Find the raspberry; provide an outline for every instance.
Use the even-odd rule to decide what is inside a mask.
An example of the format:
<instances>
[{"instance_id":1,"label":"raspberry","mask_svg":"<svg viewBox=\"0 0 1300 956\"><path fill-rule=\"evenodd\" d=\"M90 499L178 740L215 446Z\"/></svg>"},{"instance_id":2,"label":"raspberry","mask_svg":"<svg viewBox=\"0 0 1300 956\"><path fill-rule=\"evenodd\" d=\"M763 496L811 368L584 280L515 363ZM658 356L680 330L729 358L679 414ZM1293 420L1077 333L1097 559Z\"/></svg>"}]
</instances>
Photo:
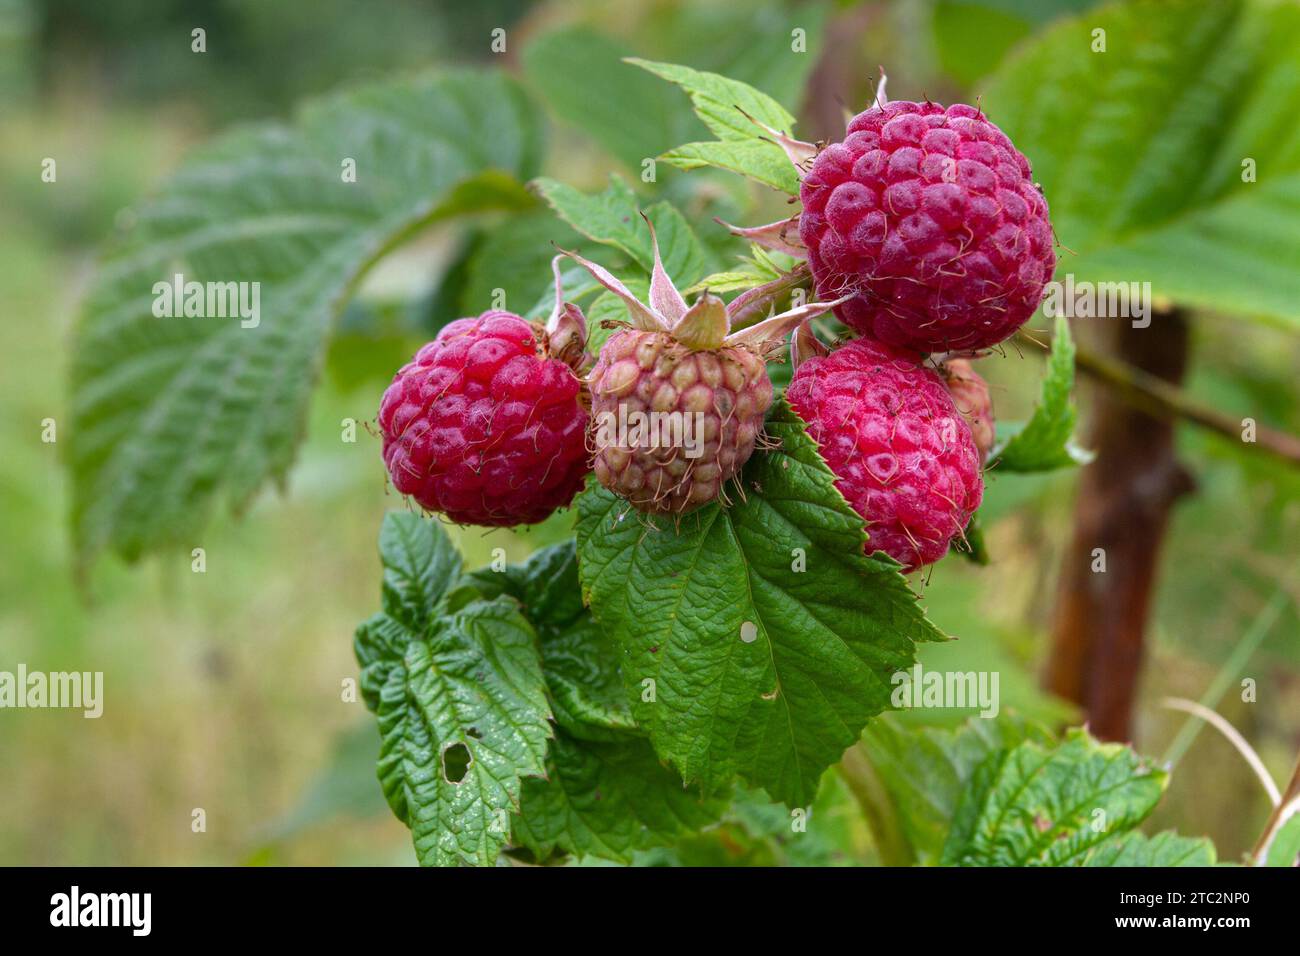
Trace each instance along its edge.
<instances>
[{"instance_id":1,"label":"raspberry","mask_svg":"<svg viewBox=\"0 0 1300 956\"><path fill-rule=\"evenodd\" d=\"M748 345L696 351L676 340L671 333L628 329L609 338L591 375L592 413L596 425L594 470L599 481L642 511L683 514L720 497L723 487L750 458L774 393L762 358ZM617 431L619 422L632 423L645 413L670 413L666 443L653 428L643 440ZM682 431L677 441L672 440L673 427Z\"/></svg>"},{"instance_id":2,"label":"raspberry","mask_svg":"<svg viewBox=\"0 0 1300 956\"><path fill-rule=\"evenodd\" d=\"M572 500L590 469L585 437L589 416L583 403L579 378L565 361L550 357L542 345L549 337L516 314L490 310L478 317L454 320L397 372L383 397L379 413L384 459L394 487L429 511L440 513L459 523L502 526L539 522Z\"/></svg>"},{"instance_id":3,"label":"raspberry","mask_svg":"<svg viewBox=\"0 0 1300 956\"><path fill-rule=\"evenodd\" d=\"M970 429L959 413L942 379L903 351L859 338L823 356L812 357L800 364L786 393L787 400L808 426L847 501L867 521L868 551L885 551L909 572L941 559L953 537L961 534L981 501L983 488L978 454Z\"/></svg>"},{"instance_id":4,"label":"raspberry","mask_svg":"<svg viewBox=\"0 0 1300 956\"><path fill-rule=\"evenodd\" d=\"M969 425L982 463L986 462L994 442L995 430L992 403L987 383L973 368L969 360L956 358L944 362L942 371L949 391L957 408Z\"/></svg>"},{"instance_id":5,"label":"raspberry","mask_svg":"<svg viewBox=\"0 0 1300 956\"><path fill-rule=\"evenodd\" d=\"M1046 201L1031 179L1030 164L999 128L970 106L895 101L863 111L849 123L845 139L819 152L801 186L800 238L807 251L818 291L824 296L856 295L837 310L841 319L858 332L883 342L924 352L974 350L990 347L1007 338L1035 312L1056 263Z\"/></svg>"},{"instance_id":6,"label":"raspberry","mask_svg":"<svg viewBox=\"0 0 1300 956\"><path fill-rule=\"evenodd\" d=\"M832 308L835 303L809 303L733 332L732 325L765 314L775 297L790 290L785 277L747 291L728 304L706 292L689 307L664 270L653 228L648 218L654 259L648 304L639 300L615 277L598 265L572 253L567 253L627 305L631 326L608 339L589 378L592 400L595 475L602 484L644 512L684 514L717 499L727 500L723 489L752 455L774 395L764 357L790 329Z\"/></svg>"}]
</instances>

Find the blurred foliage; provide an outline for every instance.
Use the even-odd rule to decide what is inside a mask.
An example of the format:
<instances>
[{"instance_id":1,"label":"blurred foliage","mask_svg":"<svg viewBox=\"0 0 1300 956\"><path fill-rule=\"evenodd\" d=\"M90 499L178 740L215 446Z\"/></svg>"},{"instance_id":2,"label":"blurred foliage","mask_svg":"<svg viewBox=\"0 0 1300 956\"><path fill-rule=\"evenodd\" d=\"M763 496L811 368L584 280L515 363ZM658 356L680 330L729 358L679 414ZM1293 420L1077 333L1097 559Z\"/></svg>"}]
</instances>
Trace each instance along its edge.
<instances>
[{"instance_id":1,"label":"blurred foliage","mask_svg":"<svg viewBox=\"0 0 1300 956\"><path fill-rule=\"evenodd\" d=\"M301 98L353 82L443 63L490 60L489 30L509 30L503 63L523 77L551 129L544 171L591 192L619 170L646 204L669 198L694 221L769 221L786 213L780 197L701 170L685 174L658 163L656 183L641 182L641 160L701 134L683 93L618 59L629 54L733 74L774 96L799 114L820 42L839 37L854 4L627 2L478 3L214 0L0 0L0 141L0 296L4 296L0 514L9 541L0 558L0 666L105 670L106 714L96 722L63 711L5 712L0 723L0 794L0 863L413 863L408 835L383 807L372 769L378 739L360 704L341 701L342 681L357 676L349 642L353 624L372 609L379 567L373 541L378 514L397 503L385 486L376 439L362 428L354 445L338 441L343 417L368 422L392 368L447 319L480 309L495 288L525 310L546 294L552 241L567 247L584 242L538 201L525 215L479 217L462 229L436 231L371 275L333 340L286 495L261 494L241 523L222 520L203 533L209 572L190 574L188 551L165 554L133 572L108 562L80 587L71 575L65 447L39 442L41 419L68 420L63 354L98 245L126 206L154 190L196 140L237 120L288 117ZM1185 722L1154 704L1169 692L1198 698L1263 606L1280 588L1293 597L1247 670L1258 681L1259 705L1240 701L1235 685L1222 706L1279 777L1290 768L1300 735L1300 620L1295 611L1300 475L1252 449L1182 426L1179 449L1198 478L1198 491L1175 512L1159 580L1137 729L1140 750L1157 754ZM936 624L960 640L924 649L925 667L1000 670L1004 706L1056 725L1076 715L1036 688L1061 551L1067 544L1075 472L989 479L982 516L991 565L945 560L924 583L923 600ZM889 69L892 95L975 98L985 77L1022 38L1086 3L996 0L871 3L864 32L847 39L856 68L826 94L852 108L867 98L877 62ZM1244 323L1226 307L1195 316L1194 362L1187 389L1200 400L1295 433L1300 430L1296 337ZM739 800L722 826L638 862L873 862L876 857L855 804L837 775L828 775L803 835L761 799ZM1255 840L1267 804L1231 747L1206 732L1181 761L1153 824L1212 836L1224 861L1234 859ZM1043 363L1011 351L1012 360L980 363L1002 421L1030 418ZM470 567L486 563L497 546L514 562L569 533L570 515L524 533L456 531ZM617 135L599 134L587 122L623 84L643 88L655 110L617 115ZM737 263L723 229L697 229L720 269ZM58 186L39 182L39 159L59 157ZM807 29L809 55L789 56L790 29ZM208 30L208 54L190 53L190 29ZM192 808L207 810L208 833L191 833ZM1207 67L1198 63L1183 85L1203 84ZM908 711L897 720L922 723L935 716Z\"/></svg>"},{"instance_id":2,"label":"blurred foliage","mask_svg":"<svg viewBox=\"0 0 1300 956\"><path fill-rule=\"evenodd\" d=\"M1292 119L1300 104L1300 77L1293 68L1300 51L1300 7L1252 0L1135 0L1053 25L996 74L981 105L1032 161L1033 173L1051 207L1052 226L1063 248L1056 275L1094 282L1147 283L1155 299L1232 315L1235 320L1259 319L1300 331L1300 231L1295 226L1300 203L1300 133Z\"/></svg>"},{"instance_id":3,"label":"blurred foliage","mask_svg":"<svg viewBox=\"0 0 1300 956\"><path fill-rule=\"evenodd\" d=\"M520 86L501 72L457 70L357 88L310 103L292 125L263 125L221 137L190 158L108 247L77 327L71 374L74 435L69 462L74 477L73 524L79 552L87 562L109 547L130 561L146 551L179 546L205 526L220 497L238 511L267 480L283 481L300 439L320 360L342 305L379 260L413 233L472 214L527 210L535 201L522 185L539 171L543 133ZM157 278L174 275L187 284L241 281L255 288L261 311L251 321L206 321L187 315L166 323L155 322Z\"/></svg>"},{"instance_id":4,"label":"blurred foliage","mask_svg":"<svg viewBox=\"0 0 1300 956\"><path fill-rule=\"evenodd\" d=\"M118 102L155 105L160 101L198 105L213 122L285 113L305 96L429 63L481 60L490 56L486 39L493 28L511 29L529 7L527 0L477 0L473 3L445 3L438 0L384 0L382 15L370 15L349 0L113 0L42 0L36 6L40 83L53 85L70 66L90 85L110 85ZM206 54L191 51L191 31L200 27L207 32Z\"/></svg>"},{"instance_id":5,"label":"blurred foliage","mask_svg":"<svg viewBox=\"0 0 1300 956\"><path fill-rule=\"evenodd\" d=\"M963 84L972 84L990 74L1014 46L1040 28L1056 19L1097 5L1097 0L935 0L930 5L933 40L940 66L955 80Z\"/></svg>"}]
</instances>

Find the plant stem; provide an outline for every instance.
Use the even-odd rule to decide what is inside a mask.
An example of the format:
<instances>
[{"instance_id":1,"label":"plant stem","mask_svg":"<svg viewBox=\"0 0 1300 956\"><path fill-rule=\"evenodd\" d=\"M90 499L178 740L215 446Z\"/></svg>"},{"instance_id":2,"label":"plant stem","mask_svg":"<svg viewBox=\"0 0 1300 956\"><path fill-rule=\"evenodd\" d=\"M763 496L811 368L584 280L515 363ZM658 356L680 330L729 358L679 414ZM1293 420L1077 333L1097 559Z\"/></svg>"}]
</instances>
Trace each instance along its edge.
<instances>
[{"instance_id":1,"label":"plant stem","mask_svg":"<svg viewBox=\"0 0 1300 956\"><path fill-rule=\"evenodd\" d=\"M1250 446L1242 439L1243 422L1229 414L1196 401L1175 385L1125 362L1078 347L1076 355L1076 366L1084 373L1105 384L1127 403L1148 414L1165 420L1183 419L1235 442ZM1300 437L1261 425L1256 425L1254 445L1293 465L1300 465ZM1044 344L1037 332L1027 332L1023 329L1014 336L1016 342L1042 348Z\"/></svg>"},{"instance_id":2,"label":"plant stem","mask_svg":"<svg viewBox=\"0 0 1300 956\"><path fill-rule=\"evenodd\" d=\"M1168 516L1177 500L1195 487L1192 477L1176 458L1172 423L1133 408L1110 389L1093 390L1087 446L1097 451L1096 461L1082 469L1075 507L1074 529L1060 572L1051 651L1043 681L1049 690L1084 707L1092 732L1104 740L1128 740L1147 623ZM1152 327L1138 331L1118 322L1099 329L1113 352L1148 373L1174 383L1182 380L1188 358L1188 328L1184 317L1176 311L1155 314Z\"/></svg>"},{"instance_id":3,"label":"plant stem","mask_svg":"<svg viewBox=\"0 0 1300 956\"><path fill-rule=\"evenodd\" d=\"M1262 865L1268 850L1277 832L1289 817L1289 811L1294 803L1300 800L1300 758L1298 758L1289 783L1280 800L1274 807L1266 823L1264 830L1252 851L1251 857L1253 865Z\"/></svg>"},{"instance_id":4,"label":"plant stem","mask_svg":"<svg viewBox=\"0 0 1300 956\"><path fill-rule=\"evenodd\" d=\"M1281 802L1281 796L1274 781L1256 751L1234 726L1215 710L1199 703L1182 698L1165 698L1161 706L1188 713L1218 730L1238 752L1247 763L1260 781L1268 796L1271 804L1275 806Z\"/></svg>"},{"instance_id":5,"label":"plant stem","mask_svg":"<svg viewBox=\"0 0 1300 956\"><path fill-rule=\"evenodd\" d=\"M883 865L890 866L910 866L916 861L911 847L903 833L891 799L861 743L857 743L846 751L838 767L840 773L862 810Z\"/></svg>"}]
</instances>

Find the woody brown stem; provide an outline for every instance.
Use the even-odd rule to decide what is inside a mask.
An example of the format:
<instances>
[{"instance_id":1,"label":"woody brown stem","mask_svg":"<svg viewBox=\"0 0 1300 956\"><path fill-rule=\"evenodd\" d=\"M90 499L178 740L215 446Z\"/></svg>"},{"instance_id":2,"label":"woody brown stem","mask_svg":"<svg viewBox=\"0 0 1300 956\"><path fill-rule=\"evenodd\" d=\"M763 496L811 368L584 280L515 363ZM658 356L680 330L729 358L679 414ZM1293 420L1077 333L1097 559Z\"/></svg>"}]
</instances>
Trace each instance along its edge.
<instances>
[{"instance_id":1,"label":"woody brown stem","mask_svg":"<svg viewBox=\"0 0 1300 956\"><path fill-rule=\"evenodd\" d=\"M845 101L864 80L861 47L864 35L872 24L883 16L884 12L876 4L855 4L835 14L827 25L819 59L810 76L806 89L804 107L801 111L807 122L801 133L803 139L837 140L843 137L845 109L856 105Z\"/></svg>"},{"instance_id":2,"label":"woody brown stem","mask_svg":"<svg viewBox=\"0 0 1300 956\"><path fill-rule=\"evenodd\" d=\"M1143 642L1168 515L1178 499L1195 488L1191 474L1175 458L1173 422L1138 409L1110 388L1094 391L1088 446L1098 457L1081 472L1072 540L1063 561L1053 629L1053 644L1044 679L1048 689L1083 706L1092 731L1102 739L1126 740L1130 738L1132 709L1143 652ZM1147 377L1176 385L1185 375L1188 353L1187 319L1178 310L1156 314L1150 327L1140 329L1116 322L1100 330L1113 357Z\"/></svg>"},{"instance_id":3,"label":"woody brown stem","mask_svg":"<svg viewBox=\"0 0 1300 956\"><path fill-rule=\"evenodd\" d=\"M1076 355L1076 366L1081 372L1111 389L1121 399L1137 409L1162 419L1180 419L1239 443L1247 448L1256 447L1294 465L1300 465L1300 437L1261 425L1256 425L1253 444L1243 440L1243 419L1195 401L1187 393L1157 376L1106 355L1080 347ZM1043 344L1042 333L1021 331L1016 334L1016 342L1027 347L1041 348Z\"/></svg>"},{"instance_id":4,"label":"woody brown stem","mask_svg":"<svg viewBox=\"0 0 1300 956\"><path fill-rule=\"evenodd\" d=\"M1284 815L1295 801L1300 799L1300 758L1298 758L1288 785L1279 802L1275 805L1257 842L1252 851L1251 858L1256 865L1262 864L1272 842L1281 826L1287 820Z\"/></svg>"}]
</instances>

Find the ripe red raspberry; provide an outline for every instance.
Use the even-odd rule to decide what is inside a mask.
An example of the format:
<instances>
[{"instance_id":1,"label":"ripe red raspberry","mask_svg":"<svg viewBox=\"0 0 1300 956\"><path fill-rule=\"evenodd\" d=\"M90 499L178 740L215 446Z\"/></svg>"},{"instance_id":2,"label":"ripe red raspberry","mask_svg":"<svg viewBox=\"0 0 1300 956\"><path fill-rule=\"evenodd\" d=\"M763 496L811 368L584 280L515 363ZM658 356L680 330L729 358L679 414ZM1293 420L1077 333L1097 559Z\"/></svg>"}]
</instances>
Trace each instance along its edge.
<instances>
[{"instance_id":1,"label":"ripe red raspberry","mask_svg":"<svg viewBox=\"0 0 1300 956\"><path fill-rule=\"evenodd\" d=\"M978 454L968 426L959 413L941 378L905 352L859 338L825 355L808 359L799 366L785 395L805 423L837 480L837 488L867 523L868 551L883 551L901 563L908 572L939 560L947 551L951 538L961 534L981 501L983 487Z\"/></svg>"},{"instance_id":2,"label":"ripe red raspberry","mask_svg":"<svg viewBox=\"0 0 1300 956\"><path fill-rule=\"evenodd\" d=\"M1007 338L1035 312L1056 263L1047 203L1031 179L1030 164L999 128L971 106L895 101L863 111L849 123L845 139L820 151L801 185L800 235L822 298L857 293L837 310L842 320L856 331L886 343L925 352L971 350L990 347Z\"/></svg>"},{"instance_id":3,"label":"ripe red raspberry","mask_svg":"<svg viewBox=\"0 0 1300 956\"><path fill-rule=\"evenodd\" d=\"M995 438L995 425L991 397L987 383L974 369L968 360L956 358L945 361L942 370L947 387L957 408L969 425L982 463L986 462Z\"/></svg>"},{"instance_id":4,"label":"ripe red raspberry","mask_svg":"<svg viewBox=\"0 0 1300 956\"><path fill-rule=\"evenodd\" d=\"M542 343L546 334L516 314L490 310L475 318L461 318L447 325L397 373L383 396L379 414L384 459L395 488L429 511L441 513L459 523L504 526L539 522L572 500L590 469L585 436L589 416L582 400L580 382L568 364L550 356Z\"/></svg>"},{"instance_id":5,"label":"ripe red raspberry","mask_svg":"<svg viewBox=\"0 0 1300 956\"><path fill-rule=\"evenodd\" d=\"M774 393L762 356L746 345L699 350L682 345L671 333L631 329L614 334L605 344L590 378L595 444L594 470L599 481L639 509L648 512L684 514L720 497L724 486L750 458ZM632 430L641 421L647 440L639 440ZM667 423L667 442L663 428L654 422Z\"/></svg>"}]
</instances>

